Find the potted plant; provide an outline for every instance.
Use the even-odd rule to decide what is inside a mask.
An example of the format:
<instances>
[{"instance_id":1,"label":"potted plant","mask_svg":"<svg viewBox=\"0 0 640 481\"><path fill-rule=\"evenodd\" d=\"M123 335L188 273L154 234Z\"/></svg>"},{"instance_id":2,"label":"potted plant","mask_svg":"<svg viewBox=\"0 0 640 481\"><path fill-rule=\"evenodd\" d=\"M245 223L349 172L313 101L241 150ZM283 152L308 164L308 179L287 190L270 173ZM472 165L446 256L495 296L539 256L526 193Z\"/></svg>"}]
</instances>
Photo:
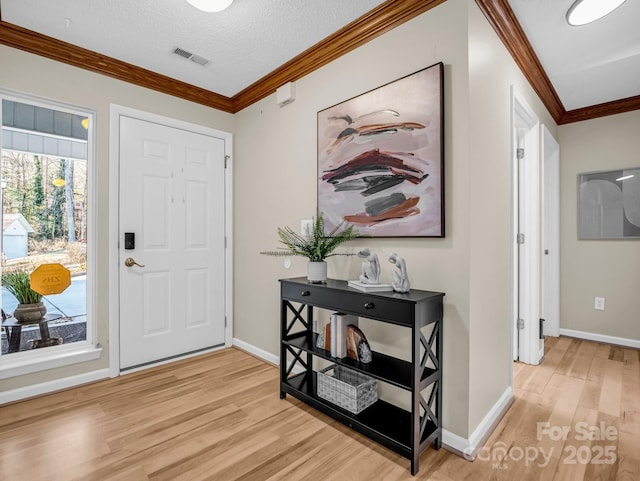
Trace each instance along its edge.
<instances>
[{"instance_id":1,"label":"potted plant","mask_svg":"<svg viewBox=\"0 0 640 481\"><path fill-rule=\"evenodd\" d=\"M46 308L42 302L42 295L31 289L29 272L19 269L15 269L3 273L1 278L2 286L15 296L19 304L12 315L20 322L34 322L43 318L46 313Z\"/></svg>"},{"instance_id":2,"label":"potted plant","mask_svg":"<svg viewBox=\"0 0 640 481\"><path fill-rule=\"evenodd\" d=\"M354 255L353 253L335 252L336 248L345 242L359 236L353 225L341 230L344 221L339 224L328 233L325 233L324 219L321 212L314 218L312 231L309 236L303 236L287 226L278 229L279 241L287 247L261 252L261 254L273 256L300 256L307 257L309 261L307 278L310 282L315 283L325 282L327 278L327 268L326 259L331 256L342 255Z\"/></svg>"}]
</instances>

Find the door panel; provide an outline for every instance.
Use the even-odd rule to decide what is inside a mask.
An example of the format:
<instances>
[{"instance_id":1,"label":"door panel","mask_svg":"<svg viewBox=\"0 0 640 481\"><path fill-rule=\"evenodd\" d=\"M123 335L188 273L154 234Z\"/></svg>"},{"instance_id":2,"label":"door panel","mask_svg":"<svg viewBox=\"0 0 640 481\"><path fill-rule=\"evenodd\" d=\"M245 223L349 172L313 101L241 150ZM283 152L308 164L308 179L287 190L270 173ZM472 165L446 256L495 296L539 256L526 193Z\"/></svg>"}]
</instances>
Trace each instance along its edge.
<instances>
[{"instance_id":1,"label":"door panel","mask_svg":"<svg viewBox=\"0 0 640 481\"><path fill-rule=\"evenodd\" d=\"M210 215L208 207L210 201L208 198L208 187L207 183L198 181L187 181L186 186L186 247L189 249L205 249L209 246L207 228L207 220Z\"/></svg>"},{"instance_id":2,"label":"door panel","mask_svg":"<svg viewBox=\"0 0 640 481\"><path fill-rule=\"evenodd\" d=\"M186 313L186 319L187 327L195 327L205 325L210 317L207 300L208 294L206 294L210 291L209 270L203 269L189 269L186 274L186 294L185 292L187 310Z\"/></svg>"},{"instance_id":3,"label":"door panel","mask_svg":"<svg viewBox=\"0 0 640 481\"><path fill-rule=\"evenodd\" d=\"M171 287L170 285L169 272L162 272L146 273L142 274L143 293L142 298L146 304L142 314L143 318L142 328L143 327L142 338L156 335L169 333L171 330L169 314L170 310L170 295Z\"/></svg>"},{"instance_id":4,"label":"door panel","mask_svg":"<svg viewBox=\"0 0 640 481\"><path fill-rule=\"evenodd\" d=\"M224 344L225 254L224 238L225 226L224 140L136 119L121 116L120 125L120 344L121 368L128 368L194 351ZM124 232L136 232L136 249L123 250ZM126 267L123 260L131 256L139 265Z\"/></svg>"},{"instance_id":5,"label":"door panel","mask_svg":"<svg viewBox=\"0 0 640 481\"><path fill-rule=\"evenodd\" d=\"M542 151L544 155L543 166L544 191L543 200L543 237L542 292L541 314L545 321L543 325L544 336L559 336L560 303L560 188L559 175L560 147L547 128L543 126L542 137L543 142Z\"/></svg>"},{"instance_id":6,"label":"door panel","mask_svg":"<svg viewBox=\"0 0 640 481\"><path fill-rule=\"evenodd\" d=\"M514 253L514 348L514 353L521 362L538 365L543 354L544 342L540 337L539 325L540 313L540 300L541 226L540 222L541 184L540 127L538 118L521 98L513 92L512 124L514 155L514 225L518 238Z\"/></svg>"},{"instance_id":7,"label":"door panel","mask_svg":"<svg viewBox=\"0 0 640 481\"><path fill-rule=\"evenodd\" d=\"M142 180L142 187L141 200L144 212L142 219L142 230L141 234L147 250L154 249L167 250L170 248L169 239L170 211L168 203L170 189L168 179L151 176L145 176Z\"/></svg>"}]
</instances>

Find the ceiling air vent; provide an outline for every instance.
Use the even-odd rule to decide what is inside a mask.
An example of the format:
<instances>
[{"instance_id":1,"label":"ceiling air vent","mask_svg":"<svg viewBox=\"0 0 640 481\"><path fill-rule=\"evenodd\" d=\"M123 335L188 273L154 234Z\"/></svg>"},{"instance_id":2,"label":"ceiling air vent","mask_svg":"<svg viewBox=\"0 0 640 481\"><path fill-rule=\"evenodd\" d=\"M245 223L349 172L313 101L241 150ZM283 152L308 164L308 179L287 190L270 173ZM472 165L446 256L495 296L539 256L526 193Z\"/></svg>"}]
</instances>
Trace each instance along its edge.
<instances>
[{"instance_id":1,"label":"ceiling air vent","mask_svg":"<svg viewBox=\"0 0 640 481\"><path fill-rule=\"evenodd\" d=\"M198 64L202 66L206 66L210 61L207 59L179 47L177 47L171 52L186 59Z\"/></svg>"}]
</instances>

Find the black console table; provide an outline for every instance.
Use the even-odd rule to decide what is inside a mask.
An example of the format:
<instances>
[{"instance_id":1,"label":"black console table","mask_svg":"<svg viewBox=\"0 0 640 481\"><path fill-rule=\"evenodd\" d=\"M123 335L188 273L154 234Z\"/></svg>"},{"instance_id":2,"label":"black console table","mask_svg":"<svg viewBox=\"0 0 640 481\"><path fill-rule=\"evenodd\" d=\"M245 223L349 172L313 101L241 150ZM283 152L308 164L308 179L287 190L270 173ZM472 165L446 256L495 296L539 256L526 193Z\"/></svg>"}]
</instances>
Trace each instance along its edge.
<instances>
[{"instance_id":1,"label":"black console table","mask_svg":"<svg viewBox=\"0 0 640 481\"><path fill-rule=\"evenodd\" d=\"M329 279L325 284L311 284L304 278L281 279L280 397L284 399L289 394L405 457L411 461L411 474L417 474L419 467L419 456L432 442L435 449L440 449L442 430L442 326L444 293L415 290L405 294L390 292L364 292L348 287L347 282ZM316 347L316 335L313 330L314 307L337 311L390 324L411 330L411 361L406 361L375 351L372 362L365 364L349 358L332 358L329 351ZM313 368L313 356L344 366L405 390L411 393L411 410L407 411L381 399L358 414L354 414L317 396L316 387L316 373Z\"/></svg>"}]
</instances>

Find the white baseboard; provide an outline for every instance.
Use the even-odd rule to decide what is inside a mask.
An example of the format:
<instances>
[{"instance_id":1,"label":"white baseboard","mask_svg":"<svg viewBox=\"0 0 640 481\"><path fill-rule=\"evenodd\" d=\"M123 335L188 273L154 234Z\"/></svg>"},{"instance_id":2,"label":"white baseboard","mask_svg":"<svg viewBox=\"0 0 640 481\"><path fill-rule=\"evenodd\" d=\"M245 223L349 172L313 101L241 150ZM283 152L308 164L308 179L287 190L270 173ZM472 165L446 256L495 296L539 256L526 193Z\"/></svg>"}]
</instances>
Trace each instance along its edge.
<instances>
[{"instance_id":1,"label":"white baseboard","mask_svg":"<svg viewBox=\"0 0 640 481\"><path fill-rule=\"evenodd\" d=\"M252 345L246 342L236 338L233 338L233 346L234 346L255 356L279 367L279 356Z\"/></svg>"},{"instance_id":2,"label":"white baseboard","mask_svg":"<svg viewBox=\"0 0 640 481\"><path fill-rule=\"evenodd\" d=\"M102 370L93 371L77 375L23 387L7 391L0 392L0 405L58 391L109 378L109 369L100 369Z\"/></svg>"},{"instance_id":3,"label":"white baseboard","mask_svg":"<svg viewBox=\"0 0 640 481\"><path fill-rule=\"evenodd\" d=\"M640 349L640 340L624 338L601 334L560 328L559 335L575 338L599 342L616 345L638 349Z\"/></svg>"},{"instance_id":4,"label":"white baseboard","mask_svg":"<svg viewBox=\"0 0 640 481\"><path fill-rule=\"evenodd\" d=\"M468 460L473 461L477 454L506 412L507 412L514 400L513 388L509 386L476 428L468 439L462 437L443 429L442 439L442 443L444 447Z\"/></svg>"}]
</instances>

